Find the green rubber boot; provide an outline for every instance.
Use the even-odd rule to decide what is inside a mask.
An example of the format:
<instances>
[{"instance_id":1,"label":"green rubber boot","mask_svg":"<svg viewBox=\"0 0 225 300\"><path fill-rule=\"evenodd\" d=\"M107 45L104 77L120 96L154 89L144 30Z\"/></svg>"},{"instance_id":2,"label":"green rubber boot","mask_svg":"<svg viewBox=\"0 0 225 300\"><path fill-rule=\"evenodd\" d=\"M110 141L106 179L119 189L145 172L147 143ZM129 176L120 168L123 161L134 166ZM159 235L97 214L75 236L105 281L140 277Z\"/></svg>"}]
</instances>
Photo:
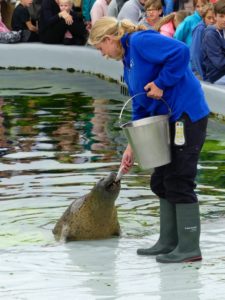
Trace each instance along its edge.
<instances>
[{"instance_id":1,"label":"green rubber boot","mask_svg":"<svg viewBox=\"0 0 225 300\"><path fill-rule=\"evenodd\" d=\"M194 203L192 204L176 204L177 227L178 235L178 244L176 248L171 252L167 254L160 254L156 256L156 261L163 263L191 262L201 260L202 258L200 249L199 245L200 231L200 224L199 203Z\"/></svg>"},{"instance_id":2,"label":"green rubber boot","mask_svg":"<svg viewBox=\"0 0 225 300\"><path fill-rule=\"evenodd\" d=\"M162 253L168 253L172 251L177 245L178 240L177 238L176 217L175 205L170 203L170 202L165 199L160 199L160 236L158 240L154 246L149 248L143 249L139 249L137 250L137 254L142 255L156 255Z\"/></svg>"}]
</instances>

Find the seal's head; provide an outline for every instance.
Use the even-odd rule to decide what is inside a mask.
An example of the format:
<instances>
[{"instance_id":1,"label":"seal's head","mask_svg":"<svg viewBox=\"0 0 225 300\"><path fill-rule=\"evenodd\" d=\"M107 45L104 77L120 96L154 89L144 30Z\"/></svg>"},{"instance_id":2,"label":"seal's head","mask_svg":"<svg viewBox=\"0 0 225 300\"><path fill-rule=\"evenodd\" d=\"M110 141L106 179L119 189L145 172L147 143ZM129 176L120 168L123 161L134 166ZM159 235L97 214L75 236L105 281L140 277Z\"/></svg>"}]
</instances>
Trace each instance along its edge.
<instances>
[{"instance_id":1,"label":"seal's head","mask_svg":"<svg viewBox=\"0 0 225 300\"><path fill-rule=\"evenodd\" d=\"M120 181L115 182L116 176L116 174L114 173L110 173L107 177L103 178L100 179L94 188L95 192L100 195L101 195L101 198L108 201L109 200L110 202L110 200L114 202L116 199L120 191Z\"/></svg>"}]
</instances>

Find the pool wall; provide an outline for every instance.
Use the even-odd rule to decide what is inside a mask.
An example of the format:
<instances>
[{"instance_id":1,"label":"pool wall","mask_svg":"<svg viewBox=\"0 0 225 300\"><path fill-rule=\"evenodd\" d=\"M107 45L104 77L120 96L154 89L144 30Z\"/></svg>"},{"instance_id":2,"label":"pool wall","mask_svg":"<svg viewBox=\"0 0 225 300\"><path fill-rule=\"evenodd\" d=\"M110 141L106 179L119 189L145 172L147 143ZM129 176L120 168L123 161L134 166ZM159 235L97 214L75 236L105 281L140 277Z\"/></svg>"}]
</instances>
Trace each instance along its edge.
<instances>
[{"instance_id":1,"label":"pool wall","mask_svg":"<svg viewBox=\"0 0 225 300\"><path fill-rule=\"evenodd\" d=\"M18 44L0 44L1 54L0 67L7 68L13 67L20 68L25 68L29 67L38 68L44 68L49 69L54 68L69 69L71 68L77 71L86 72L94 74L100 74L107 78L110 78L117 81L122 84L121 79L123 72L122 63L110 59L106 59L96 50L89 46L81 47L75 46L53 45L47 45L39 43L20 43ZM211 110L214 113L225 117L225 87L221 86L204 83L201 83Z\"/></svg>"}]
</instances>

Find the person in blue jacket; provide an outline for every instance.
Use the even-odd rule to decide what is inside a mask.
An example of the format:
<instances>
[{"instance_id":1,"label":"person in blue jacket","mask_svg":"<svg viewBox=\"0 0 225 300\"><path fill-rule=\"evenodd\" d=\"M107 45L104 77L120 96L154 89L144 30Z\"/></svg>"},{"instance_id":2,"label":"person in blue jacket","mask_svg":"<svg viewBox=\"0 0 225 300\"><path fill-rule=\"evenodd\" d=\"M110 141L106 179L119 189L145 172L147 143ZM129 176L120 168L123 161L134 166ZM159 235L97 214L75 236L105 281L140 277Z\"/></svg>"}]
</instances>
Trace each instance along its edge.
<instances>
[{"instance_id":1,"label":"person in blue jacket","mask_svg":"<svg viewBox=\"0 0 225 300\"><path fill-rule=\"evenodd\" d=\"M204 34L204 31L208 25L212 25L216 22L215 21L214 7L212 3L208 3L203 7L202 14L202 19L203 19L194 29L192 33L192 42L190 48L191 66L193 71L204 80L206 79L203 68L203 59L202 42Z\"/></svg>"},{"instance_id":2,"label":"person in blue jacket","mask_svg":"<svg viewBox=\"0 0 225 300\"><path fill-rule=\"evenodd\" d=\"M215 26L209 26L205 29L202 43L203 59L203 67L206 77L206 81L217 84L225 85L225 0L218 0L215 4L214 8L216 21Z\"/></svg>"},{"instance_id":3,"label":"person in blue jacket","mask_svg":"<svg viewBox=\"0 0 225 300\"><path fill-rule=\"evenodd\" d=\"M193 14L187 17L180 23L176 29L174 36L174 38L181 41L185 43L190 47L191 46L192 38L192 32L194 29L198 24L198 23L202 21L201 13L204 6L205 5L208 3L208 0L193 0L193 4L194 10L195 10Z\"/></svg>"},{"instance_id":4,"label":"person in blue jacket","mask_svg":"<svg viewBox=\"0 0 225 300\"><path fill-rule=\"evenodd\" d=\"M132 119L136 120L151 116L168 114L168 110L163 101L158 101L162 98L166 101L172 111L170 118L172 162L168 164L155 169L151 177L151 189L160 199L160 236L154 247L138 249L137 253L141 255L156 255L156 261L165 263L174 262L194 261L202 259L199 243L200 231L199 205L197 197L194 191L198 158L205 139L209 110L200 83L189 68L189 49L184 43L168 38L153 30L144 30L142 26L134 24L127 20L120 21L111 17L103 17L97 21L91 29L88 42L101 52L104 56L123 61L125 81L131 96L141 93L143 94L133 98L132 107ZM124 174L132 168L134 161L134 155L131 147L129 144L123 154L121 165Z\"/></svg>"}]
</instances>

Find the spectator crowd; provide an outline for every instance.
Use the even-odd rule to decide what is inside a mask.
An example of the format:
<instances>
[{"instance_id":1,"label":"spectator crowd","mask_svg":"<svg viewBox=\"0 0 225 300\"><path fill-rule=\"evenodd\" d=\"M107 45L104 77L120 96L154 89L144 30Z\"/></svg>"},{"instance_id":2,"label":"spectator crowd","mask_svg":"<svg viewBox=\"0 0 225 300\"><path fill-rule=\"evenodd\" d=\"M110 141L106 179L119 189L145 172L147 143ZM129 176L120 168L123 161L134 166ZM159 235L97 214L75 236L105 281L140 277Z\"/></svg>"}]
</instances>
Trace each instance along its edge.
<instances>
[{"instance_id":1,"label":"spectator crowd","mask_svg":"<svg viewBox=\"0 0 225 300\"><path fill-rule=\"evenodd\" d=\"M218 84L225 85L225 0L193 0L192 9L187 9L186 5L189 0L82 0L80 3L79 0L19 0L14 3L13 0L0 0L0 43L39 42L50 44L79 45L86 45L90 29L99 18L106 16L111 16L116 18L118 22L124 19L128 19L134 23L141 25L148 30L154 30L165 36L179 40L187 45L190 50L190 66L197 77L202 80Z\"/></svg>"}]
</instances>

